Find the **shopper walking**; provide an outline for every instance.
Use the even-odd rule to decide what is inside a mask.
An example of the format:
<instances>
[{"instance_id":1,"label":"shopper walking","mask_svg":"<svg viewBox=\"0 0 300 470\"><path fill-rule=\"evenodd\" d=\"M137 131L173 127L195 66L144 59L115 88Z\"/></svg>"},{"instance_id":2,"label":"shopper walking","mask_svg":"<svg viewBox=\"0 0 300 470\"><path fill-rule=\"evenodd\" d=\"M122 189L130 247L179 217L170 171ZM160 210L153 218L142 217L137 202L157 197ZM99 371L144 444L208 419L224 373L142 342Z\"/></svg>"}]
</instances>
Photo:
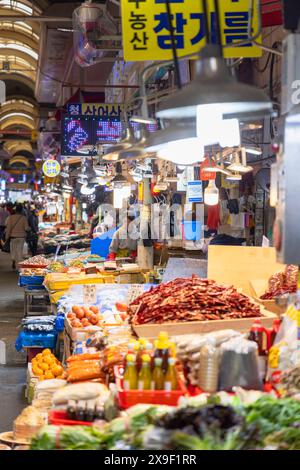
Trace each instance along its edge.
<instances>
[{"instance_id":1,"label":"shopper walking","mask_svg":"<svg viewBox=\"0 0 300 470\"><path fill-rule=\"evenodd\" d=\"M28 220L28 224L30 228L30 230L27 235L27 241L29 249L33 257L37 254L38 241L39 221L37 213L35 206L31 206L29 210Z\"/></svg>"},{"instance_id":2,"label":"shopper walking","mask_svg":"<svg viewBox=\"0 0 300 470\"><path fill-rule=\"evenodd\" d=\"M15 269L18 264L23 260L23 250L27 232L30 230L27 219L25 215L23 215L23 207L20 203L16 207L16 213L8 217L6 223L6 229L5 233L6 241L10 240L10 249L12 261L12 268Z\"/></svg>"},{"instance_id":3,"label":"shopper walking","mask_svg":"<svg viewBox=\"0 0 300 470\"><path fill-rule=\"evenodd\" d=\"M0 207L0 241L4 241L5 239L5 233L6 221L10 214L7 209L5 204Z\"/></svg>"}]
</instances>

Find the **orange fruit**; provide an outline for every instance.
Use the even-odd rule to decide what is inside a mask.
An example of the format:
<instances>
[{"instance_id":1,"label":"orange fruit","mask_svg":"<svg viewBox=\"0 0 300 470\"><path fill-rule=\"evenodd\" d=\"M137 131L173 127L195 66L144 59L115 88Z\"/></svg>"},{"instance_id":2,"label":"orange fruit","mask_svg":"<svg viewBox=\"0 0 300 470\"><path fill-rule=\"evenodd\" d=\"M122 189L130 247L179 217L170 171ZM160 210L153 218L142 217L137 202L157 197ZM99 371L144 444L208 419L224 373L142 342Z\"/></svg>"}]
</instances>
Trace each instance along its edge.
<instances>
[{"instance_id":1,"label":"orange fruit","mask_svg":"<svg viewBox=\"0 0 300 470\"><path fill-rule=\"evenodd\" d=\"M51 350L47 348L46 350L45 348L42 352L42 354L43 356L52 355L52 354Z\"/></svg>"},{"instance_id":2,"label":"orange fruit","mask_svg":"<svg viewBox=\"0 0 300 470\"><path fill-rule=\"evenodd\" d=\"M61 375L63 374L63 370L62 366L58 365L53 365L55 366L51 367L51 371L56 377Z\"/></svg>"},{"instance_id":3,"label":"orange fruit","mask_svg":"<svg viewBox=\"0 0 300 470\"><path fill-rule=\"evenodd\" d=\"M44 371L50 370L49 369L49 365L47 363L43 362L40 364L40 368Z\"/></svg>"},{"instance_id":4,"label":"orange fruit","mask_svg":"<svg viewBox=\"0 0 300 470\"><path fill-rule=\"evenodd\" d=\"M39 376L43 375L43 371L40 367L36 366L35 365L32 369L34 375Z\"/></svg>"},{"instance_id":5,"label":"orange fruit","mask_svg":"<svg viewBox=\"0 0 300 470\"><path fill-rule=\"evenodd\" d=\"M46 357L45 355L43 362L51 366L51 365L55 364L55 360L52 356L48 355Z\"/></svg>"},{"instance_id":6,"label":"orange fruit","mask_svg":"<svg viewBox=\"0 0 300 470\"><path fill-rule=\"evenodd\" d=\"M41 353L40 353L38 354L37 354L35 358L36 358L37 361L39 361L43 359L43 357Z\"/></svg>"},{"instance_id":7,"label":"orange fruit","mask_svg":"<svg viewBox=\"0 0 300 470\"><path fill-rule=\"evenodd\" d=\"M47 370L44 375L45 379L53 379L54 377L53 373L49 370Z\"/></svg>"}]
</instances>

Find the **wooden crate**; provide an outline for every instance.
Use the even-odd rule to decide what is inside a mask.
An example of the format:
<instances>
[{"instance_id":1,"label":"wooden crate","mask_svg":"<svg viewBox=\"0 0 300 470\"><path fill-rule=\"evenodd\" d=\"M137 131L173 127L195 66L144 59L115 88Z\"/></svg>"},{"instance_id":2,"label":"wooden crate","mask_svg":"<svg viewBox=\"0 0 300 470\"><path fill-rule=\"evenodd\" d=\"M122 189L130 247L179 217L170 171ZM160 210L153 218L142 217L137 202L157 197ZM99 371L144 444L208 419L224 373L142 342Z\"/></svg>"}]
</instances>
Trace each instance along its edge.
<instances>
[{"instance_id":1,"label":"wooden crate","mask_svg":"<svg viewBox=\"0 0 300 470\"><path fill-rule=\"evenodd\" d=\"M276 314L279 317L284 314L286 310L286 306L284 305L278 305L275 300L275 299L266 300L260 299L260 296L264 294L267 291L268 287L268 280L258 279L250 282L251 286L253 290L253 296L257 302L258 302L263 305L265 309Z\"/></svg>"},{"instance_id":2,"label":"wooden crate","mask_svg":"<svg viewBox=\"0 0 300 470\"><path fill-rule=\"evenodd\" d=\"M84 333L85 335L85 339L86 339L98 331L102 331L102 328L97 326L81 328L73 328L70 323L68 318L65 315L64 325L65 329L72 341L77 341L77 333Z\"/></svg>"},{"instance_id":3,"label":"wooden crate","mask_svg":"<svg viewBox=\"0 0 300 470\"><path fill-rule=\"evenodd\" d=\"M176 323L176 322L157 324L133 325L133 328L135 332L139 337L156 338L161 330L168 332L169 336L175 336L189 334L209 333L210 332L227 329L231 329L243 332L249 331L255 320L260 319L263 325L268 328L272 326L273 322L277 317L277 315L268 311L261 307L262 316L242 319L214 320L208 321L186 322Z\"/></svg>"},{"instance_id":4,"label":"wooden crate","mask_svg":"<svg viewBox=\"0 0 300 470\"><path fill-rule=\"evenodd\" d=\"M223 246L211 245L208 250L208 278L216 281L220 283L233 285L237 288L241 288L246 295L253 296L253 291L249 281L257 279L264 279L268 280L273 274L280 271L284 271L285 265L277 262L276 257L276 252L275 248L250 247L236 246Z\"/></svg>"}]
</instances>

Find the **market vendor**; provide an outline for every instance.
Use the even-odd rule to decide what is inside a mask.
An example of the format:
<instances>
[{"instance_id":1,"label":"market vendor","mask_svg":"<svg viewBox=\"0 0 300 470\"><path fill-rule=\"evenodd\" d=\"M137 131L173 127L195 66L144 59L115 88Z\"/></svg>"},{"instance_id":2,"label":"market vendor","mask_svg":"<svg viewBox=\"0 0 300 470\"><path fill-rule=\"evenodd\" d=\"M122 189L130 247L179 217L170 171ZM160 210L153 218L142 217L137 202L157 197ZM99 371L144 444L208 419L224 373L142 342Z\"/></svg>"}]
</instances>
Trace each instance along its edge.
<instances>
[{"instance_id":1,"label":"market vendor","mask_svg":"<svg viewBox=\"0 0 300 470\"><path fill-rule=\"evenodd\" d=\"M137 224L135 222L135 216L133 212L128 211L125 220L118 230L114 234L109 248L109 252L108 259L113 260L117 257L122 258L127 257L136 258L137 254L137 246L139 235Z\"/></svg>"}]
</instances>

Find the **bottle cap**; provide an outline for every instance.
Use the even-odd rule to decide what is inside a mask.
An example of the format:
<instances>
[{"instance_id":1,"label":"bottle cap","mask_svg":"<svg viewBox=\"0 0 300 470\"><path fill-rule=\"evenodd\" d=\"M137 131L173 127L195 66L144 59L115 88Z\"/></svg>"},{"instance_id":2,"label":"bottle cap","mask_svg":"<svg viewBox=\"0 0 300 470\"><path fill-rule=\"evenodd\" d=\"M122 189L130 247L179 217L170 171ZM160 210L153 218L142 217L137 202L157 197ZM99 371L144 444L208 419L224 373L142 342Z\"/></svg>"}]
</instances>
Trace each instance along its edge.
<instances>
[{"instance_id":1,"label":"bottle cap","mask_svg":"<svg viewBox=\"0 0 300 470\"><path fill-rule=\"evenodd\" d=\"M149 342L147 342L145 346L145 349L148 350L152 350L153 347L151 343Z\"/></svg>"},{"instance_id":2,"label":"bottle cap","mask_svg":"<svg viewBox=\"0 0 300 470\"><path fill-rule=\"evenodd\" d=\"M136 353L139 349L140 347L140 346L138 342L135 343L133 348Z\"/></svg>"},{"instance_id":3,"label":"bottle cap","mask_svg":"<svg viewBox=\"0 0 300 470\"><path fill-rule=\"evenodd\" d=\"M131 362L133 363L135 359L134 355L132 354L128 354L126 357L127 362Z\"/></svg>"},{"instance_id":4,"label":"bottle cap","mask_svg":"<svg viewBox=\"0 0 300 470\"><path fill-rule=\"evenodd\" d=\"M173 357L169 357L171 358L168 358L168 364L170 365L174 365L175 363L175 359Z\"/></svg>"},{"instance_id":5,"label":"bottle cap","mask_svg":"<svg viewBox=\"0 0 300 470\"><path fill-rule=\"evenodd\" d=\"M150 356L147 354L143 354L142 357L142 362L145 363L149 363L151 360Z\"/></svg>"},{"instance_id":6,"label":"bottle cap","mask_svg":"<svg viewBox=\"0 0 300 470\"><path fill-rule=\"evenodd\" d=\"M127 348L128 346L128 350L132 351L134 348L135 343L132 341L129 342Z\"/></svg>"},{"instance_id":7,"label":"bottle cap","mask_svg":"<svg viewBox=\"0 0 300 470\"><path fill-rule=\"evenodd\" d=\"M169 336L167 332L163 331L161 331L158 336L158 339L161 340L168 340L169 338Z\"/></svg>"},{"instance_id":8,"label":"bottle cap","mask_svg":"<svg viewBox=\"0 0 300 470\"><path fill-rule=\"evenodd\" d=\"M160 357L156 358L155 357L154 362L155 366L161 366L163 361L162 358L158 358Z\"/></svg>"},{"instance_id":9,"label":"bottle cap","mask_svg":"<svg viewBox=\"0 0 300 470\"><path fill-rule=\"evenodd\" d=\"M148 341L144 338L140 338L139 341L140 348L141 347L145 347L145 346L147 342Z\"/></svg>"}]
</instances>

